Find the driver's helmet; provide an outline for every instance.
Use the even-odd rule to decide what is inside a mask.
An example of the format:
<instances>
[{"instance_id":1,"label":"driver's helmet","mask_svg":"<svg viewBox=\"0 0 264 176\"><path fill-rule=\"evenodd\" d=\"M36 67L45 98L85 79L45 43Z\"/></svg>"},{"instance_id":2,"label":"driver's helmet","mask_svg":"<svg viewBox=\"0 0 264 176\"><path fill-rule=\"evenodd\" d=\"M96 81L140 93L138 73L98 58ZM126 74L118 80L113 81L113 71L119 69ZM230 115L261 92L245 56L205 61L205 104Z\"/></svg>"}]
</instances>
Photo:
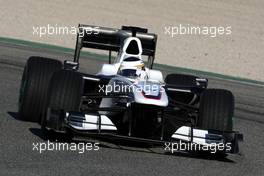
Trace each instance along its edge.
<instances>
[{"instance_id":1,"label":"driver's helmet","mask_svg":"<svg viewBox=\"0 0 264 176\"><path fill-rule=\"evenodd\" d=\"M142 72L145 72L145 67L144 62L140 60L135 61L131 61L125 60L121 63L119 71L119 75L121 75L127 77L133 78L140 77L142 76Z\"/></svg>"},{"instance_id":2,"label":"driver's helmet","mask_svg":"<svg viewBox=\"0 0 264 176\"><path fill-rule=\"evenodd\" d=\"M120 66L121 70L122 68L131 67L135 67L141 70L145 70L145 66L144 62L140 59L136 57L128 57L124 59Z\"/></svg>"},{"instance_id":3,"label":"driver's helmet","mask_svg":"<svg viewBox=\"0 0 264 176\"><path fill-rule=\"evenodd\" d=\"M136 67L132 67L130 68L126 68L120 69L119 74L119 75L123 75L121 76L132 78L137 77L137 68Z\"/></svg>"}]
</instances>

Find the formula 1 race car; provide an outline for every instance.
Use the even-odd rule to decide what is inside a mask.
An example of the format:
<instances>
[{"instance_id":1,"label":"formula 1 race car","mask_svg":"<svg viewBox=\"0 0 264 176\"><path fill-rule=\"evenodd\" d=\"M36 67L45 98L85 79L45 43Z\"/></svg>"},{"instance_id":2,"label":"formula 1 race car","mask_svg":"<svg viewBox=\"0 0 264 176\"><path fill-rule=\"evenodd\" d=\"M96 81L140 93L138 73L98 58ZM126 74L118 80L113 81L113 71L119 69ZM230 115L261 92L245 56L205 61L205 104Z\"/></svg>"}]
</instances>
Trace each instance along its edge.
<instances>
[{"instance_id":1,"label":"formula 1 race car","mask_svg":"<svg viewBox=\"0 0 264 176\"><path fill-rule=\"evenodd\" d=\"M88 25L79 25L73 62L66 60L63 64L57 60L39 57L30 57L25 66L21 83L19 102L19 118L28 121L39 122L43 131L47 131L93 137L102 137L119 140L128 140L156 145L163 145L169 142L180 142L196 144L203 146L224 145L221 150L225 153L239 153L238 142L242 135L233 130L234 96L230 91L221 89L207 89L208 80L197 76L181 74L168 74L164 80L161 71L152 69L154 60L157 40L157 35L149 33L147 29L136 27L124 26L120 29L107 28ZM94 75L79 72L79 64L80 52L82 48L91 48L109 51L109 64L103 64L100 71ZM117 52L117 56L113 59L112 52Z\"/></svg>"}]
</instances>

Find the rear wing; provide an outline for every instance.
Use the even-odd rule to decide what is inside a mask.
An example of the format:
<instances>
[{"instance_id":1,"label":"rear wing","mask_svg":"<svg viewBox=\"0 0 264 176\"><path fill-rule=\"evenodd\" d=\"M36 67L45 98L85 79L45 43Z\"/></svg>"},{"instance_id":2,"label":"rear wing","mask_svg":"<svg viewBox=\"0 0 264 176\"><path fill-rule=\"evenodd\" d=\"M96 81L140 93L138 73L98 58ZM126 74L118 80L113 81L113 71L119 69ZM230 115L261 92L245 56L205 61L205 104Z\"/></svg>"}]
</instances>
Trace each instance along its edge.
<instances>
[{"instance_id":1,"label":"rear wing","mask_svg":"<svg viewBox=\"0 0 264 176\"><path fill-rule=\"evenodd\" d=\"M124 26L120 29L111 28L88 25L79 24L74 57L74 62L79 62L80 52L83 47L104 50L109 50L109 63L111 63L111 51L118 52L122 46L123 42L126 38L131 36L139 38L142 44L143 53L141 54L148 56L148 65L151 69L154 61L156 48L157 38L157 34L148 33L147 29L136 27Z\"/></svg>"}]
</instances>

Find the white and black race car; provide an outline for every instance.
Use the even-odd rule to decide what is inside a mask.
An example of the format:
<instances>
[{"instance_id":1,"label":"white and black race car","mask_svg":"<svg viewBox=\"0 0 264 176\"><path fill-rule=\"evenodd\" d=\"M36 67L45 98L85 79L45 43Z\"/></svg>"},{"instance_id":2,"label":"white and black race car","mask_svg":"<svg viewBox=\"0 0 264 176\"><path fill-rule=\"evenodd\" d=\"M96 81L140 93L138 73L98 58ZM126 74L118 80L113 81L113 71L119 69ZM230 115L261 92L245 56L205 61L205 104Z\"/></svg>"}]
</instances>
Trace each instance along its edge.
<instances>
[{"instance_id":1,"label":"white and black race car","mask_svg":"<svg viewBox=\"0 0 264 176\"><path fill-rule=\"evenodd\" d=\"M209 146L213 144L230 144L229 148L222 149L226 153L238 153L238 140L242 135L233 130L234 96L230 91L221 89L207 89L207 79L191 75L175 74L168 74L164 80L161 71L152 69L155 54L157 35L148 33L147 29L136 27L124 26L120 29L107 28L88 25L79 25L79 32L77 37L74 61L65 61L63 65L59 60L39 57L30 57L25 67L21 83L19 102L19 114L21 119L41 123L42 131L51 131L73 135L79 135L93 137L103 137L120 140L130 140L158 145L162 145L166 142L178 142L193 143L205 146ZM105 50L109 50L109 63L102 65L101 70L95 75L79 72L79 65L80 50L84 47ZM118 52L113 62L111 52ZM87 29L92 32L87 33Z\"/></svg>"}]
</instances>

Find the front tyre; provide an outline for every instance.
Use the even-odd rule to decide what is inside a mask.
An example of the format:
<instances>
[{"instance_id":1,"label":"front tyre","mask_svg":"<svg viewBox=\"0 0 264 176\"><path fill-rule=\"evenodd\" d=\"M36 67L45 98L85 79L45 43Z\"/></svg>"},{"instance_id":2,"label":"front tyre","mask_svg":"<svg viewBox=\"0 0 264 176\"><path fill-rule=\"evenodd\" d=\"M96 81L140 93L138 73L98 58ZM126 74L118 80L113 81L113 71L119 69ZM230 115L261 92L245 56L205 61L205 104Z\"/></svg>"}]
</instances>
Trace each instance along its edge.
<instances>
[{"instance_id":1,"label":"front tyre","mask_svg":"<svg viewBox=\"0 0 264 176\"><path fill-rule=\"evenodd\" d=\"M46 126L57 131L65 132L65 130L62 125L64 120L63 117L65 117L59 113L63 112L61 113L72 111L79 111L80 101L81 103L81 98L83 90L83 81L82 76L80 73L68 70L62 70L53 74L53 76L50 82L49 88L48 99L48 105L46 111L50 113L48 114L49 118L47 120L47 116L43 117L42 119L41 126L45 133L46 127Z\"/></svg>"},{"instance_id":2,"label":"front tyre","mask_svg":"<svg viewBox=\"0 0 264 176\"><path fill-rule=\"evenodd\" d=\"M197 124L199 128L206 129L211 129L223 131L232 131L233 127L232 118L234 114L234 97L232 93L230 91L221 89L207 89L202 93L200 103L199 109L198 124Z\"/></svg>"},{"instance_id":3,"label":"front tyre","mask_svg":"<svg viewBox=\"0 0 264 176\"><path fill-rule=\"evenodd\" d=\"M42 115L43 115L44 109L46 109L47 98L47 91L49 82L54 72L58 71L62 68L62 64L60 61L41 57L30 57L27 62L23 72L21 83L19 99L19 118L22 120L34 122L39 122Z\"/></svg>"}]
</instances>

